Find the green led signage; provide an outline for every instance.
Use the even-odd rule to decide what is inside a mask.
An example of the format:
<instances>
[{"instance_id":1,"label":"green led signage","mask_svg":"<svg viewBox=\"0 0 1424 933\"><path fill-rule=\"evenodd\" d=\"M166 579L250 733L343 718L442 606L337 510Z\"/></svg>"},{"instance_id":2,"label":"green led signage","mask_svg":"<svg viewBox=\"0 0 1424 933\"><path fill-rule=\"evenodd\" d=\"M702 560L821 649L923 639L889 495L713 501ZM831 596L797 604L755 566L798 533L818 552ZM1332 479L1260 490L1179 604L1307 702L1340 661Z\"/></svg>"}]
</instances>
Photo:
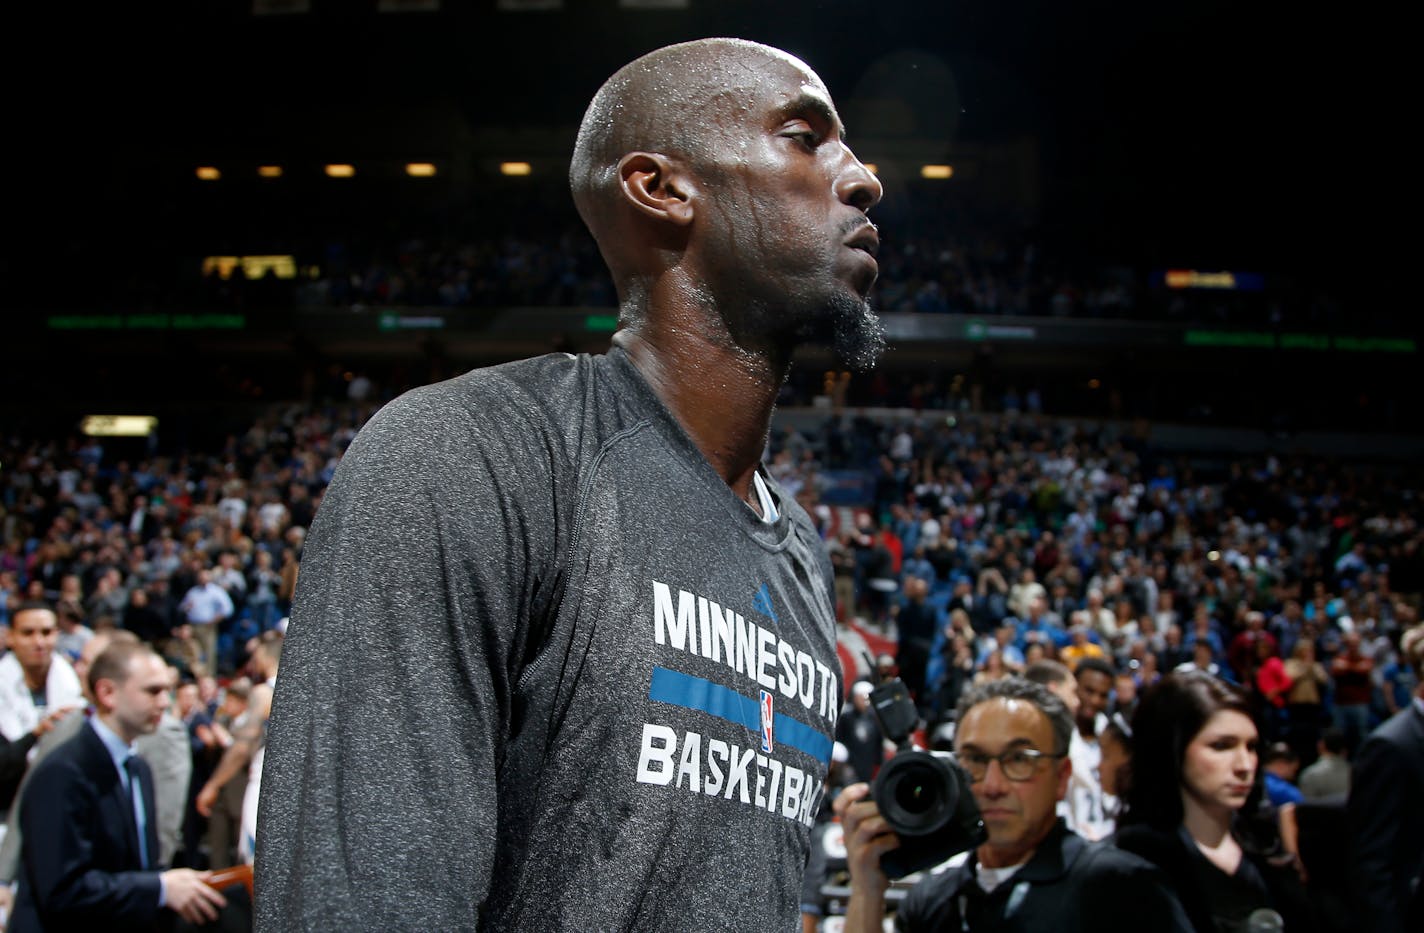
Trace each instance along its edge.
<instances>
[{"instance_id":1,"label":"green led signage","mask_svg":"<svg viewBox=\"0 0 1424 933\"><path fill-rule=\"evenodd\" d=\"M246 328L245 314L161 314L145 313L124 315L54 315L47 318L47 325L50 330L76 331L155 330L241 330Z\"/></svg>"},{"instance_id":2,"label":"green led signage","mask_svg":"<svg viewBox=\"0 0 1424 933\"><path fill-rule=\"evenodd\" d=\"M1410 353L1417 352L1416 340L1410 338L1342 336L1302 333L1288 333L1278 335L1268 332L1187 330L1182 337L1185 345L1195 347L1273 349L1322 351Z\"/></svg>"}]
</instances>

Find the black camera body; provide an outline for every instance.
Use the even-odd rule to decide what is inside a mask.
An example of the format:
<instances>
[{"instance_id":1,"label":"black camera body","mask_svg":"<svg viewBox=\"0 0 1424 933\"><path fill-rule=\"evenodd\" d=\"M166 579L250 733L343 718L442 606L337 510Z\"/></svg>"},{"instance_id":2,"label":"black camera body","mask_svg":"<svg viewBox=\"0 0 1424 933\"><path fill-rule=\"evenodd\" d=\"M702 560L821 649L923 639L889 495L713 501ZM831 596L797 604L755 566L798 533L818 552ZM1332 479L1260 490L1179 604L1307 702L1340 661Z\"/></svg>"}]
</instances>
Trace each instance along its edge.
<instances>
[{"instance_id":1,"label":"black camera body","mask_svg":"<svg viewBox=\"0 0 1424 933\"><path fill-rule=\"evenodd\" d=\"M899 878L931 866L978 845L988 837L970 789L970 777L945 753L914 750L908 738L918 720L918 712L903 682L897 678L873 688L869 700L884 735L898 746L899 751L881 767L872 784L872 794L880 813L900 839L900 847L881 856L881 868L890 879Z\"/></svg>"}]
</instances>

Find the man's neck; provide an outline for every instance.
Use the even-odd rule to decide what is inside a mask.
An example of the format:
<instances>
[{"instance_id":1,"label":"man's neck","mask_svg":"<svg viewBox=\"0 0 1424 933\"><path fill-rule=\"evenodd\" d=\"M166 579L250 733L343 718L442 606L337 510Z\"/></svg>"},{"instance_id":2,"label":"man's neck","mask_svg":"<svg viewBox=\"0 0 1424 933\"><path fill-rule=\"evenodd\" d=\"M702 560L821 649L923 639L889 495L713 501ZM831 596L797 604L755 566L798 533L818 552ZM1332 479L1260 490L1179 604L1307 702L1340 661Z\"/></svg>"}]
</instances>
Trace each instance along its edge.
<instances>
[{"instance_id":1,"label":"man's neck","mask_svg":"<svg viewBox=\"0 0 1424 933\"><path fill-rule=\"evenodd\" d=\"M122 725L112 713L95 712L95 718L122 740L127 745L132 745L138 736L137 732L133 733Z\"/></svg>"},{"instance_id":2,"label":"man's neck","mask_svg":"<svg viewBox=\"0 0 1424 933\"><path fill-rule=\"evenodd\" d=\"M980 865L985 868L994 869L1006 868L1024 864L1032 858L1036 851L1037 846L1029 847L1016 846L1010 847L997 847L987 844L979 847L976 854Z\"/></svg>"},{"instance_id":3,"label":"man's neck","mask_svg":"<svg viewBox=\"0 0 1424 933\"><path fill-rule=\"evenodd\" d=\"M23 667L22 669L27 687L33 692L46 688L50 665L47 665L42 668Z\"/></svg>"},{"instance_id":4,"label":"man's neck","mask_svg":"<svg viewBox=\"0 0 1424 933\"><path fill-rule=\"evenodd\" d=\"M696 445L710 465L741 498L752 500L752 477L762 458L777 394L785 378L789 361L772 360L768 355L735 347L724 334L721 341L687 330L662 326L647 322L633 331L622 331L614 341L628 352L630 360Z\"/></svg>"}]
</instances>

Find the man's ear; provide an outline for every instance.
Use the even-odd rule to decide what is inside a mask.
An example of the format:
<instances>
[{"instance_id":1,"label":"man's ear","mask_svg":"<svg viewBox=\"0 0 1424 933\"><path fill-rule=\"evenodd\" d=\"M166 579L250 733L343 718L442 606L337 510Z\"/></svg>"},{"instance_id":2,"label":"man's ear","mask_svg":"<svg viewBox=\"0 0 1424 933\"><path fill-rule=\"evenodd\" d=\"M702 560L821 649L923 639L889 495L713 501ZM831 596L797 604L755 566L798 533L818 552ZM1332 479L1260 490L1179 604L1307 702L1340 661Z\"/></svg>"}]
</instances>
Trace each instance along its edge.
<instances>
[{"instance_id":1,"label":"man's ear","mask_svg":"<svg viewBox=\"0 0 1424 933\"><path fill-rule=\"evenodd\" d=\"M623 155L618 164L618 179L622 194L637 210L652 217L681 226L689 225L693 218L692 197L696 191L687 173L671 159L659 153L634 152Z\"/></svg>"},{"instance_id":2,"label":"man's ear","mask_svg":"<svg viewBox=\"0 0 1424 933\"><path fill-rule=\"evenodd\" d=\"M115 681L109 678L100 678L93 686L93 692L96 706L101 712L106 712L114 708L118 686Z\"/></svg>"}]
</instances>

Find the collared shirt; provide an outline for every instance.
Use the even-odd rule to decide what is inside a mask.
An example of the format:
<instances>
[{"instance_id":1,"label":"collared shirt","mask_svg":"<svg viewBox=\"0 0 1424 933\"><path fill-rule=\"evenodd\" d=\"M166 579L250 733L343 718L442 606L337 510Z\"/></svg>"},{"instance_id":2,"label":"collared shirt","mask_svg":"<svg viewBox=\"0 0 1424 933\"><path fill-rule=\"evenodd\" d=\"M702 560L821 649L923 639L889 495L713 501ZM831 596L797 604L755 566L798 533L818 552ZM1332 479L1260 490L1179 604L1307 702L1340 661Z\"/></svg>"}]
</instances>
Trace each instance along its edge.
<instances>
[{"instance_id":1,"label":"collared shirt","mask_svg":"<svg viewBox=\"0 0 1424 933\"><path fill-rule=\"evenodd\" d=\"M234 606L230 597L222 587L215 583L210 582L204 586L194 586L186 594L181 605L188 622L192 624L211 624L229 616L234 612Z\"/></svg>"},{"instance_id":2,"label":"collared shirt","mask_svg":"<svg viewBox=\"0 0 1424 933\"><path fill-rule=\"evenodd\" d=\"M142 793L134 795L129 771L126 766L127 760L137 754L133 745L127 743L97 716L90 716L88 722L100 739L109 753L129 798L134 804L134 811L141 853L143 853L146 870L151 857L147 850L147 828L148 816ZM160 908L166 906L166 886L162 884L160 875Z\"/></svg>"}]
</instances>

